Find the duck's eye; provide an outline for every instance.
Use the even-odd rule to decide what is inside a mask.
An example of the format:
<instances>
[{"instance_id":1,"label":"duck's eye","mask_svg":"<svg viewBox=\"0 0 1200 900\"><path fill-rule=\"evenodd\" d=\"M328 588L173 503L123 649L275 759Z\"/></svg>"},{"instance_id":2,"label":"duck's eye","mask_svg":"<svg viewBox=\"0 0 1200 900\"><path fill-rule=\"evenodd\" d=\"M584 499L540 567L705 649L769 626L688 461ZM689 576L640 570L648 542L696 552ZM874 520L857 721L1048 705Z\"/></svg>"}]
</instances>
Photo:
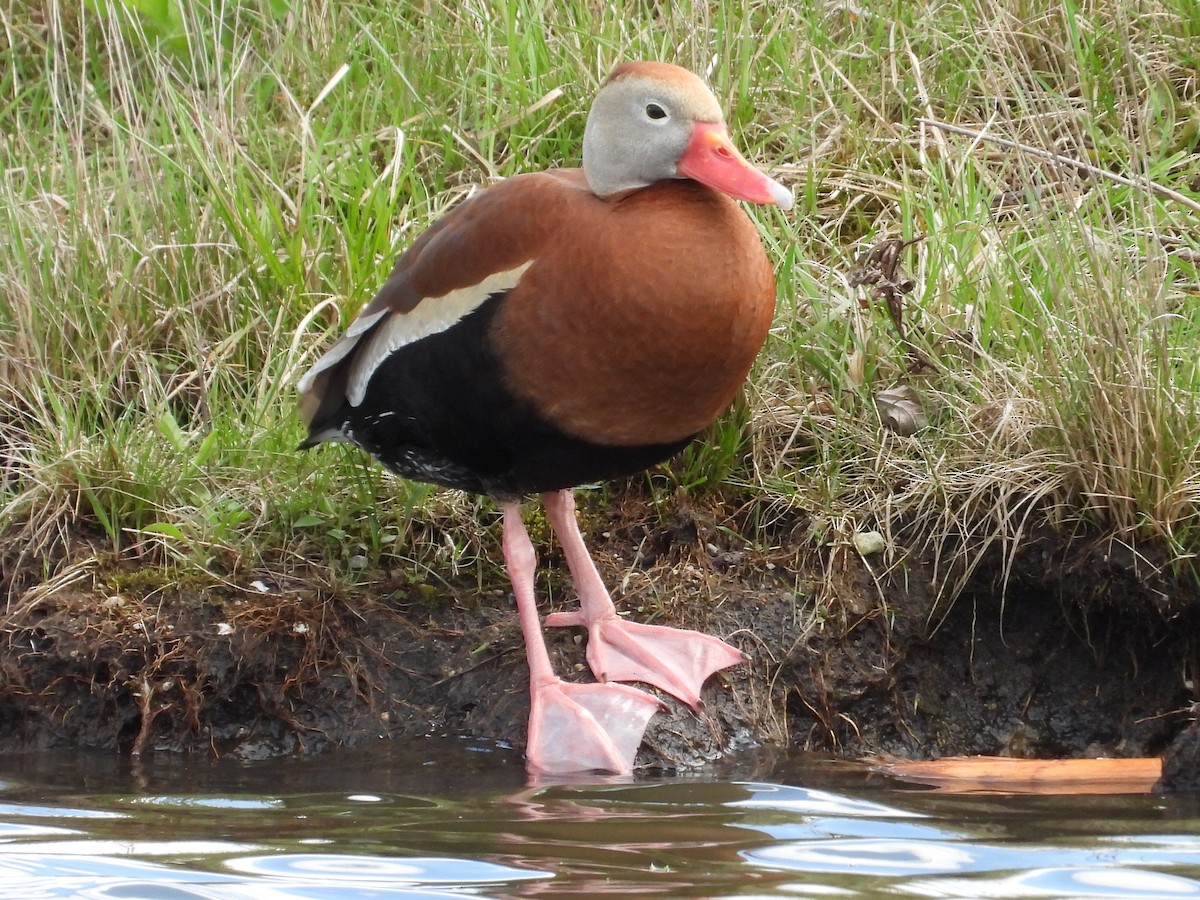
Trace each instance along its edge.
<instances>
[{"instance_id":1,"label":"duck's eye","mask_svg":"<svg viewBox=\"0 0 1200 900\"><path fill-rule=\"evenodd\" d=\"M649 103L645 109L646 115L653 120L661 120L667 118L667 113L661 106L656 103Z\"/></svg>"}]
</instances>

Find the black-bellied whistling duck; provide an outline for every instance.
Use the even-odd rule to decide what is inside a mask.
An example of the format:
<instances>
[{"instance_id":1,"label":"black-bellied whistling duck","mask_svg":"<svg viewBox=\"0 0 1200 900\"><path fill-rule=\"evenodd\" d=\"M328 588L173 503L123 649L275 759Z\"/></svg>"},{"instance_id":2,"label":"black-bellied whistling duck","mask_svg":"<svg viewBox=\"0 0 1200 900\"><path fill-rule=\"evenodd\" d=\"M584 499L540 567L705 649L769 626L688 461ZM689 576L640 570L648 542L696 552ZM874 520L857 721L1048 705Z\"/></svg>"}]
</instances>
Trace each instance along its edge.
<instances>
[{"instance_id":1,"label":"black-bellied whistling duck","mask_svg":"<svg viewBox=\"0 0 1200 900\"><path fill-rule=\"evenodd\" d=\"M744 660L742 652L717 639L691 631L632 623L619 618L577 528L571 489L578 484L633 474L678 452L731 404L767 335L775 303L774 277L755 227L733 198L791 208L791 192L748 164L730 141L717 99L698 77L669 63L636 62L619 65L596 94L584 135L583 167L518 175L481 191L439 220L412 244L375 298L298 383L309 446L328 440L353 442L404 477L493 496L503 510L503 547L527 649L532 700L525 758L531 771L549 773L591 770L630 772L646 723L661 704L649 694L615 681L649 682L698 709L702 684L711 673ZM587 659L600 684L571 684L553 675L534 599L535 553L520 516L520 497L541 492L552 529L561 543L581 606L578 612L552 614L547 625L582 625L588 629Z\"/></svg>"}]
</instances>

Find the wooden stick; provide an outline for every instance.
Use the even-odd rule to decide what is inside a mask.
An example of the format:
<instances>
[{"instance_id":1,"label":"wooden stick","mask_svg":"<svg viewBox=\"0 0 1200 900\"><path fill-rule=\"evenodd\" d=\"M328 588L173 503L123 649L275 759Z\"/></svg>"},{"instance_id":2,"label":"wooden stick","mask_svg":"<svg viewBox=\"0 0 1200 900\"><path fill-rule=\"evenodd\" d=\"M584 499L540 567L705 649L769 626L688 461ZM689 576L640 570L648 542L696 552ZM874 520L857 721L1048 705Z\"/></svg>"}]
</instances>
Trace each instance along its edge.
<instances>
[{"instance_id":1,"label":"wooden stick","mask_svg":"<svg viewBox=\"0 0 1200 900\"><path fill-rule=\"evenodd\" d=\"M990 757L950 757L926 761L878 759L872 767L877 771L904 780L933 785L946 792L978 792L1068 794L1149 793L1162 774L1162 762L1157 758L1107 759L1060 759L1044 760Z\"/></svg>"}]
</instances>

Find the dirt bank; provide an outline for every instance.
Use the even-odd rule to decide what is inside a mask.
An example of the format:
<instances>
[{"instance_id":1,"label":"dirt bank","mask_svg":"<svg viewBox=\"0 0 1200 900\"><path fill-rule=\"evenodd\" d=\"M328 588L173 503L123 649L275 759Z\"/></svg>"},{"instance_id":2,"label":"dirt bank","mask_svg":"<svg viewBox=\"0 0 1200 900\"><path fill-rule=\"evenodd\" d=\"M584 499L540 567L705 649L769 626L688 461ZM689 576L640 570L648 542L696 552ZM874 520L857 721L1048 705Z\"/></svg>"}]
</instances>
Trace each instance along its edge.
<instances>
[{"instance_id":1,"label":"dirt bank","mask_svg":"<svg viewBox=\"0 0 1200 900\"><path fill-rule=\"evenodd\" d=\"M756 549L736 536L748 533L736 511L717 501L677 501L665 518L632 486L587 516L599 564L621 607L640 620L686 625L723 636L749 653L753 661L709 681L706 715L697 717L672 700L649 728L641 759L646 765L689 766L756 744L783 744L863 755L884 752L913 758L964 753L1054 756L1159 754L1188 721L1195 670L1198 599L1194 578L1156 572L1141 557L1108 546L1032 541L1017 558L1002 594L998 568L982 566L953 606L935 611L929 566L914 557L885 571L881 556L864 558L848 546L798 553L790 536L804 533L803 521L777 523L777 550ZM515 612L500 570L488 567L484 582L420 583L383 566L355 589L320 588L291 562L288 575L270 571L164 580L163 572L96 555L83 541L50 581L16 586L0 630L0 749L71 746L216 753L255 758L403 734L468 733L521 745L527 709L526 672ZM557 550L542 546L544 610L572 603ZM580 634L566 629L549 635L558 671L586 679Z\"/></svg>"}]
</instances>

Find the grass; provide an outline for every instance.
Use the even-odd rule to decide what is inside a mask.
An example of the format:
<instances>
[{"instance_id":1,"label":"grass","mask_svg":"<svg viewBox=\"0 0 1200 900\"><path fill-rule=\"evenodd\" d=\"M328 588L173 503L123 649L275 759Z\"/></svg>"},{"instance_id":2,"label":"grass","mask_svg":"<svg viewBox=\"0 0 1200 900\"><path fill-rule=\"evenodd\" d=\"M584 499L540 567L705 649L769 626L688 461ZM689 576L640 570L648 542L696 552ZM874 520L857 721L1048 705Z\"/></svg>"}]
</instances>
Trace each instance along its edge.
<instances>
[{"instance_id":1,"label":"grass","mask_svg":"<svg viewBox=\"0 0 1200 900\"><path fill-rule=\"evenodd\" d=\"M753 499L762 543L783 541L772 521L805 518L801 551L875 528L890 536L889 561L932 550L947 598L990 551L1009 561L1033 532L1110 537L1178 569L1192 569L1200 541L1200 256L1196 209L1150 190L1148 180L1200 201L1200 13L1192 0L1143 0L1138 4L1009 0L856 4L535 2L396 3L319 0L80 0L45 5L0 0L0 474L0 522L11 552L49 578L80 534L97 536L113 557L222 573L302 567L347 584L379 564L430 573L478 570L495 545L473 524L487 503L391 479L344 446L298 455L292 384L370 295L410 240L475 185L522 171L577 162L588 98L615 61L640 57L678 61L711 79L742 147L796 188L796 211L752 210L779 271L780 311L744 404L716 425L709 440L651 476L653 491L734 491ZM907 336L901 341L882 300L847 279L860 253L886 238L916 239L899 260L914 287L899 295ZM909 438L881 428L873 396L898 383L915 388L931 424ZM1019 150L940 130L919 120L945 121L1075 159L1136 182L1133 187Z\"/></svg>"}]
</instances>

